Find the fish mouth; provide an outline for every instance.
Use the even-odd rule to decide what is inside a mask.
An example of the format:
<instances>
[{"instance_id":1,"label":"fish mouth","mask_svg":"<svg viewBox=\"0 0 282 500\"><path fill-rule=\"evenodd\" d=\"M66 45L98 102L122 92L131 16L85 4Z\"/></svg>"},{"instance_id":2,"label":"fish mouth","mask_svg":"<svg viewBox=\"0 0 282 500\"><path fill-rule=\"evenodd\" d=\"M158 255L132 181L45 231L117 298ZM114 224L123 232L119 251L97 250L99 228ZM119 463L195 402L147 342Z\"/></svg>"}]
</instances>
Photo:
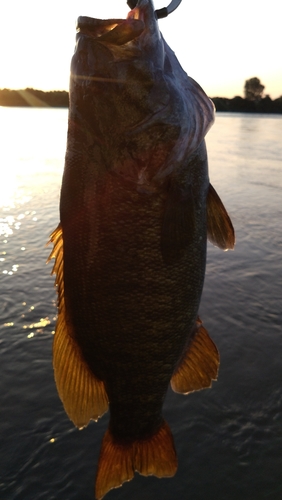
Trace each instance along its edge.
<instances>
[{"instance_id":1,"label":"fish mouth","mask_svg":"<svg viewBox=\"0 0 282 500\"><path fill-rule=\"evenodd\" d=\"M139 37L143 32L150 22L150 17L153 17L155 23L155 16L153 6L151 0L138 0L135 7L129 12L126 19L100 19L83 16L80 16L77 21L77 32L90 37L98 42L115 45L123 45Z\"/></svg>"},{"instance_id":2,"label":"fish mouth","mask_svg":"<svg viewBox=\"0 0 282 500\"><path fill-rule=\"evenodd\" d=\"M77 25L76 26L77 32L80 32L84 34L88 34L95 38L99 38L104 36L118 26L124 23L126 21L123 19L105 19L107 20L93 18L84 16L80 16L77 21Z\"/></svg>"},{"instance_id":3,"label":"fish mouth","mask_svg":"<svg viewBox=\"0 0 282 500\"><path fill-rule=\"evenodd\" d=\"M103 20L81 16L78 18L77 27L77 32L90 37L101 43L116 45L123 45L140 36L140 35L144 30L145 26L143 20L129 18L125 20L123 19L115 19Z\"/></svg>"}]
</instances>

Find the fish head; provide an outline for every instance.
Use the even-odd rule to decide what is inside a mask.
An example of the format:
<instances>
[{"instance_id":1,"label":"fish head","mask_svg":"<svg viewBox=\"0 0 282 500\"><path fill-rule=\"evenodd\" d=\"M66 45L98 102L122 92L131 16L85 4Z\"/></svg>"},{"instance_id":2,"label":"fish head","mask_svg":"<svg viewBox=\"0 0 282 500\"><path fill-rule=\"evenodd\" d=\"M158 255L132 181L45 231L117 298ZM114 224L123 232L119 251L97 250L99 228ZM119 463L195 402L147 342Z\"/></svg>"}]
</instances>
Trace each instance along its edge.
<instances>
[{"instance_id":1,"label":"fish head","mask_svg":"<svg viewBox=\"0 0 282 500\"><path fill-rule=\"evenodd\" d=\"M82 16L78 18L77 25L77 33L75 54L72 63L72 74L78 76L89 76L94 71L93 77L95 77L98 69L96 66L97 60L103 60L103 71L105 70L106 64L112 60L118 61L125 60L132 62L138 59L148 63L149 61L156 66L163 67L164 55L163 45L152 0L139 0L134 2L135 7L130 10L126 19L112 19L104 20ZM108 57L105 57L107 51L101 52L101 45L108 48ZM79 57L83 52L87 52L88 60Z\"/></svg>"},{"instance_id":2,"label":"fish head","mask_svg":"<svg viewBox=\"0 0 282 500\"><path fill-rule=\"evenodd\" d=\"M204 114L201 109L195 112L198 103L195 94L201 94L198 102L210 101L199 86L195 90L193 82L182 69L174 54L166 44L160 32L152 0L138 0L128 14L127 19L113 19L103 20L79 16L77 26L76 47L71 66L70 95L70 115L80 122L88 150L99 147L102 167L119 174L125 179L137 185L139 191L150 192L155 190L154 183L163 181L182 161L187 152L187 140L190 145L188 149L188 154L200 144L207 129L207 121L211 123L211 117L203 121ZM213 106L204 104L208 108L212 108L213 114ZM198 118L201 123L200 127L196 122Z\"/></svg>"}]
</instances>

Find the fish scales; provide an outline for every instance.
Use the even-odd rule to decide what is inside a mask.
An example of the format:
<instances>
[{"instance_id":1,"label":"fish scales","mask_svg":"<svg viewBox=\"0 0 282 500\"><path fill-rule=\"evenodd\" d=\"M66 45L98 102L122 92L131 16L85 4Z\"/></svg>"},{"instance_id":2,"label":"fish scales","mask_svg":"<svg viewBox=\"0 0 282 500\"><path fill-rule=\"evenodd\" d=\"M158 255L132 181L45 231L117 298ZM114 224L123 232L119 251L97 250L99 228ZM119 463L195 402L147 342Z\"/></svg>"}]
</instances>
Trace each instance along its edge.
<instances>
[{"instance_id":1,"label":"fish scales","mask_svg":"<svg viewBox=\"0 0 282 500\"><path fill-rule=\"evenodd\" d=\"M158 377L166 377L165 388L166 388L177 360L183 350L187 335L195 321L201 288L195 293L193 284L203 281L204 271L205 247L200 241L198 250L194 247L180 266L165 265L160 252L159 241L155 236L161 232L161 218L164 202L162 196L149 197L145 194L141 195L125 187L123 183L110 175L109 184L115 183L116 190L109 188L112 193L110 205L103 204L106 197L103 189L96 199L100 216L95 226L96 230L98 224L98 242L93 237L94 247L98 247L91 265L87 264L87 272L82 274L80 261L83 249L89 242L89 232L85 228L90 222L84 210L79 210L79 205L75 204L76 208L82 215L77 220L77 229L82 232L74 242L75 226L71 216L70 242L66 230L64 238L65 245L71 247L70 263L65 261L65 270L70 268L72 272L65 271L65 300L70 302L70 313L81 348L88 363L101 380L107 380L110 371L114 381L122 371L122 381L131 386L138 372L142 375L141 384L152 398L152 382L157 395L163 400L164 390L160 391L158 385ZM116 416L123 422L124 432L129 428L125 421L132 418L125 406L123 413ZM112 391L110 386L107 392L114 392L109 398L112 407L117 397L124 398L123 391ZM142 404L138 407L139 419L131 419L135 426L143 424ZM137 405L141 387L134 391ZM74 311L75 303L80 303L79 309ZM166 370L160 367L166 359Z\"/></svg>"},{"instance_id":2,"label":"fish scales","mask_svg":"<svg viewBox=\"0 0 282 500\"><path fill-rule=\"evenodd\" d=\"M101 498L111 489L131 479L136 471L142 474L166 477L175 474L177 462L171 431L162 416L162 407L169 382L175 391L185 393L211 386L217 375L219 359L217 350L198 317L198 311L204 281L207 237L223 249L234 247L234 231L226 210L209 182L207 156L204 138L213 121L213 105L199 85L184 73L175 56L160 35L151 0L139 0L125 20L101 20L79 17L76 50L72 60L70 86L70 102L67 147L60 202L60 224L50 237L54 247L49 258L56 258L54 269L58 294L58 318L54 340L53 361L57 388L67 413L77 427L84 427L92 419L96 420L110 407L110 423L101 446L95 493L97 499Z\"/></svg>"}]
</instances>

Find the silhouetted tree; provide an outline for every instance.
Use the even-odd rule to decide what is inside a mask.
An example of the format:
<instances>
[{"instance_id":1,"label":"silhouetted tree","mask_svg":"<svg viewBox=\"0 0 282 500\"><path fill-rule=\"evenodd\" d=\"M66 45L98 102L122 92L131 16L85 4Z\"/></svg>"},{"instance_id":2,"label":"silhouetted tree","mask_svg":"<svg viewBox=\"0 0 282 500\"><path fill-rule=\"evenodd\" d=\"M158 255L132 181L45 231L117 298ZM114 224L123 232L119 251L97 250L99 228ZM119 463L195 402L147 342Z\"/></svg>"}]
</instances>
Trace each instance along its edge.
<instances>
[{"instance_id":1,"label":"silhouetted tree","mask_svg":"<svg viewBox=\"0 0 282 500\"><path fill-rule=\"evenodd\" d=\"M275 107L274 103L268 94L262 99L260 100L257 106L257 109L259 113L270 113L275 112Z\"/></svg>"},{"instance_id":2,"label":"silhouetted tree","mask_svg":"<svg viewBox=\"0 0 282 500\"><path fill-rule=\"evenodd\" d=\"M245 99L249 99L248 100L257 102L261 100L262 98L262 94L265 87L265 86L261 84L260 80L256 77L254 77L247 80L246 79L244 89Z\"/></svg>"},{"instance_id":3,"label":"silhouetted tree","mask_svg":"<svg viewBox=\"0 0 282 500\"><path fill-rule=\"evenodd\" d=\"M280 96L280 97L274 100L275 112L280 113L282 113L282 96Z\"/></svg>"}]
</instances>

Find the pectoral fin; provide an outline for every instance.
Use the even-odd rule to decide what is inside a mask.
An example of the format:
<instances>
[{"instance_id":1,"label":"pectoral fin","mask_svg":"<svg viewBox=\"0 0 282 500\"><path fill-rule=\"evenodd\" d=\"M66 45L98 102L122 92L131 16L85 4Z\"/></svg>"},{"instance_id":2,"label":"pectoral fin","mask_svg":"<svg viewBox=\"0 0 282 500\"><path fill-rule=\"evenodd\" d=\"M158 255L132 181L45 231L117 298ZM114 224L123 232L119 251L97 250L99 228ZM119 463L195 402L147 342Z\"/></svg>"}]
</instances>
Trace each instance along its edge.
<instances>
[{"instance_id":1,"label":"pectoral fin","mask_svg":"<svg viewBox=\"0 0 282 500\"><path fill-rule=\"evenodd\" d=\"M169 264L180 258L183 251L189 244L193 242L195 227L195 204L191 186L189 184L184 188L181 187L172 183L169 189L168 196L166 201L162 227L161 240L161 250L164 261Z\"/></svg>"},{"instance_id":2,"label":"pectoral fin","mask_svg":"<svg viewBox=\"0 0 282 500\"><path fill-rule=\"evenodd\" d=\"M56 283L58 294L58 316L53 346L53 361L54 373L57 389L64 406L65 410L69 417L77 427L81 428L87 425L91 419L96 420L106 412L108 408L108 400L104 385L104 383L96 378L82 357L79 347L74 339L71 323L67 316L64 297L63 256L63 238L61 225L51 234L50 240L54 246L47 262L52 258L56 258L52 273L56 273Z\"/></svg>"},{"instance_id":3,"label":"pectoral fin","mask_svg":"<svg viewBox=\"0 0 282 500\"><path fill-rule=\"evenodd\" d=\"M198 317L195 333L182 358L171 380L171 386L174 391L180 393L187 394L190 392L211 387L212 381L217 379L219 364L219 354L215 345L209 336L207 331L203 326L201 321Z\"/></svg>"},{"instance_id":4,"label":"pectoral fin","mask_svg":"<svg viewBox=\"0 0 282 500\"><path fill-rule=\"evenodd\" d=\"M207 198L207 236L210 241L216 246L224 250L233 249L235 244L235 234L233 226L230 218L222 202L217 193L210 183Z\"/></svg>"}]
</instances>

